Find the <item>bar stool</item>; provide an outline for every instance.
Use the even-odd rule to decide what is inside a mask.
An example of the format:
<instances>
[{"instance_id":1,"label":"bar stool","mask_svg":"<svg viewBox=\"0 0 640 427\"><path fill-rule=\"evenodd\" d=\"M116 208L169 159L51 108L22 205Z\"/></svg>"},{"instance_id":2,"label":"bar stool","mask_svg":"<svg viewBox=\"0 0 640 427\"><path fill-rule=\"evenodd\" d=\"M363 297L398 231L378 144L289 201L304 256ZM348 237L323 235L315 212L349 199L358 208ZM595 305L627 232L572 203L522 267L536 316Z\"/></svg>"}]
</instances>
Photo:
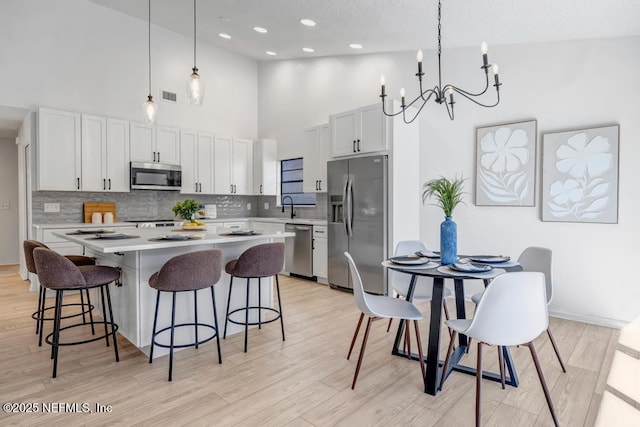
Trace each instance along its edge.
<instances>
[{"instance_id":1,"label":"bar stool","mask_svg":"<svg viewBox=\"0 0 640 427\"><path fill-rule=\"evenodd\" d=\"M88 266L76 266L67 258L49 249L41 248L34 248L33 255L36 269L41 286L56 291L56 297L54 323L54 331L45 337L45 343L52 345L53 372L51 377L56 378L59 346L77 345L105 339L107 348L109 344L109 336L113 337L114 350L116 362L119 362L116 334L118 327L114 322L110 294L108 285L120 278L120 271L113 267L92 265ZM93 330L93 324L104 324L104 334L80 341L60 342L60 335L61 331L87 325L84 322L61 327L63 300L63 292L69 290L77 290L81 291L99 287L103 310L103 320L99 322L90 321ZM43 317L40 317L40 330L42 330ZM106 291L106 304L105 301L105 289Z\"/></svg>"},{"instance_id":2,"label":"bar stool","mask_svg":"<svg viewBox=\"0 0 640 427\"><path fill-rule=\"evenodd\" d=\"M158 291L156 301L152 339L149 360L152 364L154 346L170 349L168 381L172 381L173 355L174 348L194 347L197 349L199 345L216 338L219 363L222 363L218 327L214 288L212 287L220 280L222 267L222 251L218 249L210 249L176 256L167 261L160 270L152 275L149 280L149 285ZM176 292L193 291L194 299L194 322L188 323L175 324ZM206 288L211 288L214 325L199 323L197 313L197 291ZM157 331L158 310L161 292L172 292L172 302L171 325ZM175 328L194 326L195 341L187 344L174 344ZM198 327L203 327L213 330L213 334L205 339L199 340L198 333ZM157 342L156 337L164 332L170 330L170 344L168 345Z\"/></svg>"},{"instance_id":3,"label":"bar stool","mask_svg":"<svg viewBox=\"0 0 640 427\"><path fill-rule=\"evenodd\" d=\"M261 329L262 324L273 322L280 319L283 342L285 338L278 274L282 270L284 263L284 242L262 244L251 247L242 253L239 258L226 264L225 271L231 275L227 305L224 336L225 339L228 322L245 326L244 345L244 352L247 352L247 337L249 325L257 325ZM278 304L278 309L262 306L260 289L261 278L275 276ZM230 304L234 277L247 278L246 299L246 306L230 311ZM249 306L250 286L250 281L253 277L258 279L258 306ZM245 322L234 321L229 317L236 312L245 312ZM274 312L278 316L268 320L262 320L262 310ZM249 311L258 309L258 322L249 322Z\"/></svg>"},{"instance_id":4,"label":"bar stool","mask_svg":"<svg viewBox=\"0 0 640 427\"><path fill-rule=\"evenodd\" d=\"M39 335L39 346L42 346L42 335L41 320L53 321L55 317L46 317L45 313L50 310L54 310L56 307L45 307L45 300L46 294L44 289L41 285L39 288L38 309L31 316L36 322L36 329L35 333ZM81 303L68 303L63 305L63 307L78 306L82 307L81 312L76 314L61 316L61 319L66 319L83 315L83 323L86 323L86 314L89 314L93 334L95 334L93 326L93 318L92 311L94 307L91 303L88 289L85 290L87 303L84 302L84 294L80 291ZM24 240L23 247L25 257L25 261L28 272L37 275L33 254L34 248L42 248L49 249L46 245L38 241L32 240ZM90 257L75 255L64 256L77 266L90 265L95 265L95 259Z\"/></svg>"}]
</instances>

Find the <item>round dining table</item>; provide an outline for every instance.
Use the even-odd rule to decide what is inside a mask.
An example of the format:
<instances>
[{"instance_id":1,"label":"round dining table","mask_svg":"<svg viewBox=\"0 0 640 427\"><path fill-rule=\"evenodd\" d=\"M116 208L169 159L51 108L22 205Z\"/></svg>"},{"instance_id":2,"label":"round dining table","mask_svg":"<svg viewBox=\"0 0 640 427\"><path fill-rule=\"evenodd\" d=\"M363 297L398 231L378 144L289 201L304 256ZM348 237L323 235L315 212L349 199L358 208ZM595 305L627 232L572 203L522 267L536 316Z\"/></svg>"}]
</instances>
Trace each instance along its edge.
<instances>
[{"instance_id":1,"label":"round dining table","mask_svg":"<svg viewBox=\"0 0 640 427\"><path fill-rule=\"evenodd\" d=\"M429 326L429 333L427 349L424 359L426 363L425 382L425 393L433 395L437 394L442 376L447 376L454 370L473 375L477 374L475 368L459 364L460 359L467 353L468 338L463 334L458 334L458 345L452 355L448 371L443 373L443 361L439 359L442 323L443 292L445 279L453 280L454 286L456 306L456 318L462 319L466 317L464 287L464 280L483 280L485 287L489 285L492 279L500 274L513 271L521 271L522 267L517 262L509 261L494 265L490 271L481 273L461 272L433 261L416 265L398 264L386 259L381 265L391 270L411 275L410 283L406 297L406 301L412 301L417 282L419 276L429 277L433 278L433 285ZM417 354L408 354L404 349L400 348L404 335L405 322L400 320L391 354L419 360ZM505 380L505 384L518 387L518 379L508 347L503 347L504 359L508 374ZM482 371L483 378L500 381L499 375L492 372ZM469 262L467 256L460 256L460 262Z\"/></svg>"}]
</instances>

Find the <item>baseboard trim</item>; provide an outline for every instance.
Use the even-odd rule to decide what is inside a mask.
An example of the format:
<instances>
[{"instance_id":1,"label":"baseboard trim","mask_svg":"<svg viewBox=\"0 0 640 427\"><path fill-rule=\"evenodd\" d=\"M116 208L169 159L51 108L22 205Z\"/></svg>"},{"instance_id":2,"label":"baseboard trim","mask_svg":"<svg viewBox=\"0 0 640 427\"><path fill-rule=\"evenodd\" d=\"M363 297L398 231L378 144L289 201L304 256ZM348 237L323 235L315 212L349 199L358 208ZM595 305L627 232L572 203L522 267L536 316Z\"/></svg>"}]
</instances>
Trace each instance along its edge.
<instances>
[{"instance_id":1,"label":"baseboard trim","mask_svg":"<svg viewBox=\"0 0 640 427\"><path fill-rule=\"evenodd\" d=\"M617 329L621 329L628 325L629 322L627 322L617 319L613 319L595 316L591 316L573 313L559 311L553 310L549 310L549 316L585 323Z\"/></svg>"}]
</instances>

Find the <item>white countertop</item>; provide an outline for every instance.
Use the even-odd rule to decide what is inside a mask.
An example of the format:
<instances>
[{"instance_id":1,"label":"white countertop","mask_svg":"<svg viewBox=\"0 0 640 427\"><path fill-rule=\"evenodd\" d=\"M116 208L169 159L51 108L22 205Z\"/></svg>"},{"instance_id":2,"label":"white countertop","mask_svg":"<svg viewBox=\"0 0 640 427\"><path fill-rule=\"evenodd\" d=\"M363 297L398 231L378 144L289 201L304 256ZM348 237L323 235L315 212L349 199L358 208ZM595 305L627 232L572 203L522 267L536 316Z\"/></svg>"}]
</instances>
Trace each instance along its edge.
<instances>
[{"instance_id":1,"label":"white countertop","mask_svg":"<svg viewBox=\"0 0 640 427\"><path fill-rule=\"evenodd\" d=\"M275 232L252 235L220 235L214 232L208 232L206 229L201 232L187 231L183 233L169 230L166 228L138 228L134 230L127 230L127 234L138 236L138 238L120 239L116 240L102 239L95 239L95 235L91 234L75 235L69 235L64 232L54 232L55 235L99 252L108 253L138 251L211 244L223 244L223 243L291 237L295 236L295 233L287 232ZM148 239L157 238L167 234L185 234L191 236L201 237L198 239L179 241L171 240L151 241Z\"/></svg>"},{"instance_id":2,"label":"white countertop","mask_svg":"<svg viewBox=\"0 0 640 427\"><path fill-rule=\"evenodd\" d=\"M295 219L285 218L263 217L250 217L246 218L229 218L201 219L208 223L241 222L241 221L264 222L286 224L286 223L306 225L310 225L327 226L327 220L293 218ZM37 229L73 229L96 228L125 227L135 227L135 223L125 222L116 222L118 223L107 224L77 223L63 223L41 224L34 224L33 227ZM176 223L181 220L176 219Z\"/></svg>"}]
</instances>

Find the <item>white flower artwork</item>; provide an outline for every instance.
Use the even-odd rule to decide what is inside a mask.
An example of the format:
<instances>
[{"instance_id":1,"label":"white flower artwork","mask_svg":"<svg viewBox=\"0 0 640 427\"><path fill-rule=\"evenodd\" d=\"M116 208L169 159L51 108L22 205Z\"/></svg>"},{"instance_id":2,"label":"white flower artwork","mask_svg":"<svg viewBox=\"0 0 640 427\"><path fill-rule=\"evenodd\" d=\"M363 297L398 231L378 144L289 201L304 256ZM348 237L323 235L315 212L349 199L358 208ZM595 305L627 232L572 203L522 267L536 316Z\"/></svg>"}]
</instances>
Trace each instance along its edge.
<instances>
[{"instance_id":1,"label":"white flower artwork","mask_svg":"<svg viewBox=\"0 0 640 427\"><path fill-rule=\"evenodd\" d=\"M477 141L476 193L475 204L481 206L533 206L535 195L535 160L536 120L478 128L476 133Z\"/></svg>"},{"instance_id":2,"label":"white flower artwork","mask_svg":"<svg viewBox=\"0 0 640 427\"><path fill-rule=\"evenodd\" d=\"M573 131L545 134L543 141L544 154L543 171L543 194L542 221L617 223L619 125L611 126Z\"/></svg>"}]
</instances>

